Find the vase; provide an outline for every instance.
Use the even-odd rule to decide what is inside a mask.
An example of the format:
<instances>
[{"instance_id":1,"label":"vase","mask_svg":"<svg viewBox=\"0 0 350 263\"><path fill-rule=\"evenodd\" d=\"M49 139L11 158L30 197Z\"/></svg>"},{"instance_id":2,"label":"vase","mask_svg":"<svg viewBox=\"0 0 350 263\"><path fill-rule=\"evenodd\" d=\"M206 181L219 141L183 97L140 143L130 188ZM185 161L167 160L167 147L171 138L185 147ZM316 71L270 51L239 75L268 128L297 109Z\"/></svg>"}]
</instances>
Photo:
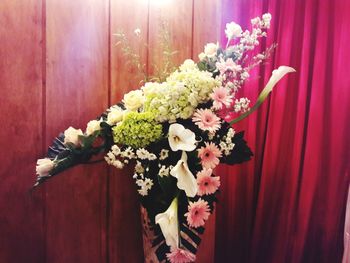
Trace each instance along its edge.
<instances>
[{"instance_id":1,"label":"vase","mask_svg":"<svg viewBox=\"0 0 350 263\"><path fill-rule=\"evenodd\" d=\"M160 262L157 257L156 254L156 250L159 246L152 247L152 241L154 240L155 236L153 231L152 230L150 219L149 219L147 211L144 207L140 206L141 221L142 227L143 246L144 254L144 262L147 263L158 263Z\"/></svg>"},{"instance_id":2,"label":"vase","mask_svg":"<svg viewBox=\"0 0 350 263\"><path fill-rule=\"evenodd\" d=\"M159 245L152 247L152 243L155 237L149 217L147 211L144 207L140 206L141 221L142 227L143 246L144 254L144 263L165 263L166 261L164 260L160 262L157 257L156 252L157 248L161 245ZM206 230L203 235L200 236L202 240L197 252L196 257L197 258L196 262L205 263L210 263L214 261L215 236L215 213L210 216L210 217L205 226Z\"/></svg>"}]
</instances>

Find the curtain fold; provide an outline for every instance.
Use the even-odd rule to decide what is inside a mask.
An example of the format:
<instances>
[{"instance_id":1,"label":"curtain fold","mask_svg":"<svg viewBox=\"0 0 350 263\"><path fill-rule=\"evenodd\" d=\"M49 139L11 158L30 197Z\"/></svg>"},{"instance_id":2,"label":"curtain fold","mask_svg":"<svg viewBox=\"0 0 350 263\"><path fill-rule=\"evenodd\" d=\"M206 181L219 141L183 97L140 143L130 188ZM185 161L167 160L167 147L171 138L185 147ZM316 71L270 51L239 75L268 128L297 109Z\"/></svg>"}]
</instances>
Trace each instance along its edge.
<instances>
[{"instance_id":1,"label":"curtain fold","mask_svg":"<svg viewBox=\"0 0 350 263\"><path fill-rule=\"evenodd\" d=\"M217 207L216 250L216 262L342 262L345 212L350 168L350 105L350 51L348 47L350 38L350 4L345 1L323 0L288 1L270 0L259 1L245 0L227 1L223 2L224 15L221 24L224 29L226 22L235 21L247 28L252 17L258 16L265 12L270 12L273 18L267 39L263 44L263 48L275 42L279 44L270 61L254 74L242 93L253 101L270 76L272 70L281 65L290 65L298 71L281 81L274 90L270 99L259 111L233 128L237 130L245 130L246 138L255 153L254 159L250 162L236 167L221 166L218 171L222 180L220 202Z\"/></svg>"}]
</instances>

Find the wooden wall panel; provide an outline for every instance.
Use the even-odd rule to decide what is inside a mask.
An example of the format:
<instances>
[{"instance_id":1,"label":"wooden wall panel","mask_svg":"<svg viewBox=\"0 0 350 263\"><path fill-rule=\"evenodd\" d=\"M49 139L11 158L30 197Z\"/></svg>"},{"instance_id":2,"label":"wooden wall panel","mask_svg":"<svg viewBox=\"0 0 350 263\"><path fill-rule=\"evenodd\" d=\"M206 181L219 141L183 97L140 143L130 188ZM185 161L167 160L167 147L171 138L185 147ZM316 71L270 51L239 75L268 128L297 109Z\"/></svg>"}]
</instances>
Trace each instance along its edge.
<instances>
[{"instance_id":1,"label":"wooden wall panel","mask_svg":"<svg viewBox=\"0 0 350 263\"><path fill-rule=\"evenodd\" d=\"M46 91L47 145L60 132L71 126L85 130L86 123L104 111L108 103L108 1L80 0L76 1L64 0L47 0L46 5L46 54L47 58L46 73ZM104 262L106 255L105 233L106 207L106 190L107 170L106 165L103 163L99 165L77 167L63 174L47 183L46 225L47 229L46 241L47 245L47 262Z\"/></svg>"},{"instance_id":2,"label":"wooden wall panel","mask_svg":"<svg viewBox=\"0 0 350 263\"><path fill-rule=\"evenodd\" d=\"M0 143L1 147L0 156L1 165L0 172L0 262L44 262L45 258L44 248L45 244L43 228L43 206L42 189L30 194L30 189L35 179L35 166L36 158L40 157L42 146L42 77L42 45L41 1L30 0L23 2L8 0L1 0L0 5L0 87L1 91L0 102L1 108L0 121L2 125L0 132Z\"/></svg>"},{"instance_id":3,"label":"wooden wall panel","mask_svg":"<svg viewBox=\"0 0 350 263\"><path fill-rule=\"evenodd\" d=\"M158 39L159 39L159 35L162 29L161 23L166 21L170 34L170 40L173 50L179 51L173 58L176 65L180 65L186 58L191 58L192 52L192 30L193 22L192 24L193 0L179 0L177 1L150 1L149 20L149 42L150 50L148 64L149 72L153 74L155 66L161 66L162 52Z\"/></svg>"},{"instance_id":4,"label":"wooden wall panel","mask_svg":"<svg viewBox=\"0 0 350 263\"><path fill-rule=\"evenodd\" d=\"M194 0L193 25L193 57L194 61L198 61L198 54L204 51L205 44L209 43L213 43L220 42L220 38L224 31L221 28L221 1L203 0Z\"/></svg>"},{"instance_id":5,"label":"wooden wall panel","mask_svg":"<svg viewBox=\"0 0 350 263\"><path fill-rule=\"evenodd\" d=\"M147 62L147 51L143 44L147 42L148 30L148 1L130 0L126 1L122 0L112 0L110 16L111 25L110 29L111 37L110 43L111 73L111 81L112 85L111 96L111 103L114 104L122 100L124 94L131 90L139 88L142 77L136 68L127 62L129 60L122 54L122 46L117 44L118 39L114 34L122 30L125 34L130 44L130 46L140 57L142 64ZM109 262L113 263L131 262L143 262L142 237L139 209L139 201L134 179L132 177L132 169L128 168L121 170L111 167L111 174L109 180L109 216L108 220L109 224L108 230L109 236ZM142 31L138 38L134 32L137 27Z\"/></svg>"},{"instance_id":6,"label":"wooden wall panel","mask_svg":"<svg viewBox=\"0 0 350 263\"><path fill-rule=\"evenodd\" d=\"M96 117L110 105L120 101L126 92L140 87L141 76L136 74L137 70L127 65L119 46L115 46L117 40L112 34L123 28L131 42L131 46L141 54L141 61L146 64L147 72L152 73L155 65L160 66L161 53L158 38L162 19L167 21L174 49L180 51L174 58L177 65L194 55L195 61L205 42L214 42L218 37L214 21L218 16L218 1L183 0L162 2L158 1L121 0L87 1L52 0L28 1L24 4L14 1L5 0L0 3L0 22L7 26L0 28L1 39L5 39L0 47L0 82L3 95L0 99L2 108L7 110L1 114L1 121L11 128L0 130L1 146L8 148L0 154L2 163L0 191L1 201L0 205L0 262L143 262L142 239L138 198L134 181L131 177L132 171L118 171L113 168L107 168L104 163L88 167L77 167L51 180L31 195L27 193L35 178L35 160L42 157L54 137L71 125L84 130L88 121ZM198 256L198 262L211 262L213 251L215 217L211 217ZM137 28L141 29L140 37L150 45L149 53L138 41L133 31ZM8 140L15 135L17 140Z\"/></svg>"}]
</instances>

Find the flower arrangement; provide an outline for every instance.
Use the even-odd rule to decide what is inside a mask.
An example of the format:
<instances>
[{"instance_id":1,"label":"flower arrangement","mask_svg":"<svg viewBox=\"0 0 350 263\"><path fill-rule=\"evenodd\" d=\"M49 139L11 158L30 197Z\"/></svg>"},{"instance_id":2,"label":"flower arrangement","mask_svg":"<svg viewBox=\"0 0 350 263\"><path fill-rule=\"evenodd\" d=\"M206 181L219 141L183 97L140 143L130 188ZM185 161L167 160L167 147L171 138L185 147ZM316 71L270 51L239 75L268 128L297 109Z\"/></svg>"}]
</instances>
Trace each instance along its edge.
<instances>
[{"instance_id":1,"label":"flower arrangement","mask_svg":"<svg viewBox=\"0 0 350 263\"><path fill-rule=\"evenodd\" d=\"M146 210L155 235L152 245L157 248L156 253L159 261L166 260L173 262L193 262L205 223L213 211L217 193L220 185L220 177L213 172L219 163L236 164L250 160L253 154L243 138L244 133L235 131L232 125L246 117L259 107L275 85L285 74L295 70L285 65L274 71L271 78L259 96L257 102L250 108L250 99L238 97L238 92L248 77L251 69L267 59L274 46L259 54L254 54L254 48L259 45L259 39L266 36L266 29L270 27L271 14L265 14L260 18L251 19L252 31L243 31L239 25L233 22L226 25L225 33L228 40L225 48L221 48L219 44L209 43L204 48L204 52L199 55L199 63L188 59L162 82L146 82L140 89L131 91L124 95L123 101L111 107L97 119L89 122L85 131L70 127L56 138L49 149L47 158L38 160L36 170L38 176L35 186L75 165L89 162L93 156L103 153L105 161L110 165L120 169L129 164L134 165L134 177L142 207Z\"/></svg>"}]
</instances>

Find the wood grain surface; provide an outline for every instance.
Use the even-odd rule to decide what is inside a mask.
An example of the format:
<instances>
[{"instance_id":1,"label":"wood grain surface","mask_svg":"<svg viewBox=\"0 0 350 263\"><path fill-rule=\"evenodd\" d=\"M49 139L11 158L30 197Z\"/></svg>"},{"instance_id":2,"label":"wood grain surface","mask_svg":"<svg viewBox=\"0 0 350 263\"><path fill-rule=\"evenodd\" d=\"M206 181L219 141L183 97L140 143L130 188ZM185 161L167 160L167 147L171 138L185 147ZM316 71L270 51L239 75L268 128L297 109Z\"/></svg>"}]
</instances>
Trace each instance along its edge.
<instances>
[{"instance_id":1,"label":"wood grain surface","mask_svg":"<svg viewBox=\"0 0 350 263\"><path fill-rule=\"evenodd\" d=\"M155 66L161 66L162 54L158 36L162 30L161 21L166 21L174 51L178 51L174 57L175 64L179 65L187 58L196 57L206 42L214 42L219 32L207 29L213 21L218 19L218 4L212 1L185 0L160 3L136 0L72 1L66 0L18 1L2 0L0 4L0 25L1 42L0 49L1 122L8 127L0 130L0 144L7 151L0 151L0 176L0 262L117 262L143 262L142 237L138 197L131 169L117 170L103 163L91 166L76 167L53 179L30 194L29 190L35 180L35 159L44 157L47 147L58 134L70 126L84 130L88 121L94 119L108 107L122 99L123 94L140 87L143 78L133 66L127 63L115 34L123 30L135 52L140 53L140 60L148 74L154 73ZM211 262L213 255L215 216L211 217L198 254L199 262ZM133 31L138 28L142 31L138 37Z\"/></svg>"},{"instance_id":2,"label":"wood grain surface","mask_svg":"<svg viewBox=\"0 0 350 263\"><path fill-rule=\"evenodd\" d=\"M111 0L110 43L111 81L111 103L114 104L122 100L124 94L131 90L139 88L142 77L134 66L126 61L130 60L122 54L122 45L117 45L119 39L114 35L123 31L133 51L140 54L141 65L147 63L147 51L144 45L141 41L147 42L148 30L148 1L128 0L130 1L116 0ZM108 230L109 236L108 240L109 258L109 262L128 262L132 263L143 262L141 221L139 209L138 193L136 191L135 181L132 177L134 170L130 167L120 170L110 167L109 192ZM137 28L142 30L138 38L134 32Z\"/></svg>"},{"instance_id":3,"label":"wood grain surface","mask_svg":"<svg viewBox=\"0 0 350 263\"><path fill-rule=\"evenodd\" d=\"M108 5L107 1L81 0L76 1L64 0L46 2L46 111L47 145L60 132L71 126L85 130L87 121L95 118L107 108L108 104L108 10ZM105 229L106 215L106 194L107 166L103 163L98 165L79 166L64 173L47 184L46 193L46 228L47 262L104 262L106 255Z\"/></svg>"},{"instance_id":4,"label":"wood grain surface","mask_svg":"<svg viewBox=\"0 0 350 263\"><path fill-rule=\"evenodd\" d=\"M35 178L35 165L36 159L41 157L44 137L42 132L43 124L42 112L43 108L42 101L42 13L40 1L29 0L22 3L10 0L1 0L0 5L0 84L1 94L0 99L1 115L0 144L1 148L0 157L0 262L45 262L44 210L45 212L43 189L31 194L30 189Z\"/></svg>"}]
</instances>

